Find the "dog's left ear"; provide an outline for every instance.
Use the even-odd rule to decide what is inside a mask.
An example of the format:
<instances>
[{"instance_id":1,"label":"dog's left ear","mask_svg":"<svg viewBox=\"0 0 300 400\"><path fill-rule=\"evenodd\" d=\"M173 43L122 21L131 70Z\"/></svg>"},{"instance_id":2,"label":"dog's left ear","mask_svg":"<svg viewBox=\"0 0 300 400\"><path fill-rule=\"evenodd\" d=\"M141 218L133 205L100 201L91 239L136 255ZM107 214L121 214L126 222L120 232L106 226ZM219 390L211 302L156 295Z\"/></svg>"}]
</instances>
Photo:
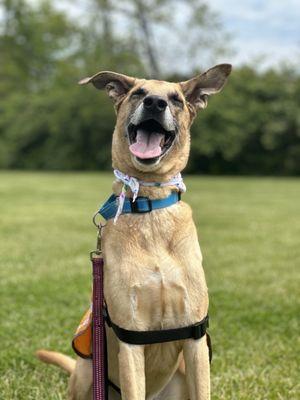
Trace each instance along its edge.
<instances>
[{"instance_id":1,"label":"dog's left ear","mask_svg":"<svg viewBox=\"0 0 300 400\"><path fill-rule=\"evenodd\" d=\"M97 89L106 89L109 97L115 102L116 102L124 95L134 86L135 82L135 78L131 77L121 74L109 71L103 71L96 74L91 77L84 78L78 82L81 85L86 84L91 82Z\"/></svg>"},{"instance_id":2,"label":"dog's left ear","mask_svg":"<svg viewBox=\"0 0 300 400\"><path fill-rule=\"evenodd\" d=\"M230 75L232 68L231 64L220 64L210 69L204 73L197 76L187 81L181 82L180 85L185 96L188 102L194 106L196 110L207 107L207 102L208 96L217 93L221 91L225 84L229 75Z\"/></svg>"}]
</instances>

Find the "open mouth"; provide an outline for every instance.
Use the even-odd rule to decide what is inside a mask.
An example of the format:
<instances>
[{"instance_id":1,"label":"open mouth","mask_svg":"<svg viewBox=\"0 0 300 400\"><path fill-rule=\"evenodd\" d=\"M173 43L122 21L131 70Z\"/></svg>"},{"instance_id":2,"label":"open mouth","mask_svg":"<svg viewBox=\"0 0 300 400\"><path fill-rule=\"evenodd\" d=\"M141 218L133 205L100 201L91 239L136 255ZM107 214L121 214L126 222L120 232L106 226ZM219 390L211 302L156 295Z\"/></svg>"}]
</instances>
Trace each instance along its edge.
<instances>
[{"instance_id":1,"label":"open mouth","mask_svg":"<svg viewBox=\"0 0 300 400\"><path fill-rule=\"evenodd\" d=\"M144 121L137 125L130 123L128 127L129 141L130 142L129 149L132 154L141 162L148 164L156 162L160 158L166 153L173 143L175 138L175 131L167 131L160 123L153 119Z\"/></svg>"}]
</instances>

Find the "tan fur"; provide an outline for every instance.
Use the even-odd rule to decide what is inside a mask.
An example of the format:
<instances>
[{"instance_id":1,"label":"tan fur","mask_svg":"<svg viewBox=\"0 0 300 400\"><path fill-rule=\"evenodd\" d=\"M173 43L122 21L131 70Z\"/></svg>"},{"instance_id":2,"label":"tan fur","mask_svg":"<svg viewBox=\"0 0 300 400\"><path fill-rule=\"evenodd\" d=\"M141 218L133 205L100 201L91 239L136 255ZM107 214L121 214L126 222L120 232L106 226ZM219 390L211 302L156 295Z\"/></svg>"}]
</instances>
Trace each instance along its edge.
<instances>
[{"instance_id":1,"label":"tan fur","mask_svg":"<svg viewBox=\"0 0 300 400\"><path fill-rule=\"evenodd\" d=\"M181 200L176 205L149 213L121 215L116 225L109 219L103 233L103 251L105 264L104 287L105 296L112 321L124 328L134 330L148 330L174 328L190 325L204 318L208 311L208 293L202 263L202 257L190 207ZM165 182L184 169L187 164L190 146L190 127L197 110L206 106L207 95L220 91L230 72L229 65L220 65L189 81L178 83L138 79L108 72L98 73L93 77L84 79L81 83L91 82L99 89L106 88L115 105L117 112L117 120L112 143L112 160L114 168L145 181ZM123 400L168 400L210 400L209 354L205 337L196 341L191 339L160 344L141 346L130 345L118 340L111 329L107 329L109 363L109 377L116 384L121 386ZM141 87L152 95L158 95L167 101L170 110L178 125L177 137L170 151L155 165L143 165L133 157L128 148L128 140L124 134L129 117L141 102L130 94ZM71 377L69 391L71 400L91 400L92 374L91 360L79 359ZM174 188L142 187L139 194L153 199L166 197ZM180 108L170 101L170 94L176 92L183 103ZM119 195L122 185L115 182L112 190Z\"/></svg>"},{"instance_id":2,"label":"tan fur","mask_svg":"<svg viewBox=\"0 0 300 400\"><path fill-rule=\"evenodd\" d=\"M44 350L40 350L36 352L36 354L37 358L43 362L56 365L60 367L70 374L74 372L76 363L76 361L70 357L67 356L57 352Z\"/></svg>"}]
</instances>

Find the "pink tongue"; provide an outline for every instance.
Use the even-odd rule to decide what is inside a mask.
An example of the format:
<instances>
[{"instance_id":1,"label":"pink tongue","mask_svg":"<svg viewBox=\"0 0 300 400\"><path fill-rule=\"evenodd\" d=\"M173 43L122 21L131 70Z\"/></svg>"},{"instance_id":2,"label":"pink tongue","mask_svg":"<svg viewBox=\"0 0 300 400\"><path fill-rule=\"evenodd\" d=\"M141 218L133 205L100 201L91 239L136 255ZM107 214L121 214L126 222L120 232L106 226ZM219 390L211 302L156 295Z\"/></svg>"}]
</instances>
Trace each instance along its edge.
<instances>
[{"instance_id":1,"label":"pink tongue","mask_svg":"<svg viewBox=\"0 0 300 400\"><path fill-rule=\"evenodd\" d=\"M156 132L151 133L142 130L138 130L135 143L131 144L129 148L132 154L142 159L145 159L157 157L161 154L162 150L160 146L160 143L164 135Z\"/></svg>"}]
</instances>

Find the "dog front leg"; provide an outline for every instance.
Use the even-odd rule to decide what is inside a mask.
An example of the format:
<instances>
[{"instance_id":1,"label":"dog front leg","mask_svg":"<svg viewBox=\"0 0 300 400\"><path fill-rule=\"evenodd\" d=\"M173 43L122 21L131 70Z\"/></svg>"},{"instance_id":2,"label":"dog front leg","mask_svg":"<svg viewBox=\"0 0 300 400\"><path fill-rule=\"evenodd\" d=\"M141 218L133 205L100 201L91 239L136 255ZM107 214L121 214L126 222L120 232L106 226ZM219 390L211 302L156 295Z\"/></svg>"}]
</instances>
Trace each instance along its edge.
<instances>
[{"instance_id":1,"label":"dog front leg","mask_svg":"<svg viewBox=\"0 0 300 400\"><path fill-rule=\"evenodd\" d=\"M120 341L119 354L119 371L121 390L122 396L122 400L145 400L145 367L144 350L144 346L140 345L131 345Z\"/></svg>"},{"instance_id":2,"label":"dog front leg","mask_svg":"<svg viewBox=\"0 0 300 400\"><path fill-rule=\"evenodd\" d=\"M205 336L198 340L190 339L184 341L183 349L183 353L185 362L186 373L186 377L190 400L210 400L210 375L209 352L206 339L206 336Z\"/></svg>"}]
</instances>

